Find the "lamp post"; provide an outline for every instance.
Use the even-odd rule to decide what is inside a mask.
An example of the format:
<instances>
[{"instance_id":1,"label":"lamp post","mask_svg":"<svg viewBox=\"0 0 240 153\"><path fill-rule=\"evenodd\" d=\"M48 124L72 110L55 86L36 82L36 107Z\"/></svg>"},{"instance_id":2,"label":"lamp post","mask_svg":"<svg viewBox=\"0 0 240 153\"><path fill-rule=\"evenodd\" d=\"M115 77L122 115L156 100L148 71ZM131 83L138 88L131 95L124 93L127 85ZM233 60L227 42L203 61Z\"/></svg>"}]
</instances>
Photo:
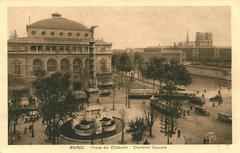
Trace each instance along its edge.
<instances>
[{"instance_id":1,"label":"lamp post","mask_svg":"<svg viewBox=\"0 0 240 153\"><path fill-rule=\"evenodd\" d=\"M34 119L33 117L32 124L32 137L36 136L34 134L34 123L33 125L34 121Z\"/></svg>"},{"instance_id":2,"label":"lamp post","mask_svg":"<svg viewBox=\"0 0 240 153\"><path fill-rule=\"evenodd\" d=\"M116 85L115 81L117 80L117 76L115 74L113 77L113 107L112 105L113 108L111 109L115 110L115 93Z\"/></svg>"},{"instance_id":3,"label":"lamp post","mask_svg":"<svg viewBox=\"0 0 240 153\"><path fill-rule=\"evenodd\" d=\"M121 128L122 132L121 139L121 144L124 144L124 135L125 121L124 123L125 113L126 113L124 109L122 109L118 112L121 114L121 118L122 119L118 118L121 122L122 124Z\"/></svg>"},{"instance_id":4,"label":"lamp post","mask_svg":"<svg viewBox=\"0 0 240 153\"><path fill-rule=\"evenodd\" d=\"M30 119L31 125L32 126L31 131L32 137L35 137L34 128L34 123L36 120L36 118L34 117L36 117L33 112L35 109L31 109Z\"/></svg>"},{"instance_id":5,"label":"lamp post","mask_svg":"<svg viewBox=\"0 0 240 153\"><path fill-rule=\"evenodd\" d=\"M121 143L124 144L124 127L125 125L124 120L124 116L122 112L122 120L121 118L122 122L122 130Z\"/></svg>"},{"instance_id":6,"label":"lamp post","mask_svg":"<svg viewBox=\"0 0 240 153\"><path fill-rule=\"evenodd\" d=\"M95 123L92 123L91 126L91 144L94 144L93 140L95 139L95 135L96 131L95 127Z\"/></svg>"}]
</instances>

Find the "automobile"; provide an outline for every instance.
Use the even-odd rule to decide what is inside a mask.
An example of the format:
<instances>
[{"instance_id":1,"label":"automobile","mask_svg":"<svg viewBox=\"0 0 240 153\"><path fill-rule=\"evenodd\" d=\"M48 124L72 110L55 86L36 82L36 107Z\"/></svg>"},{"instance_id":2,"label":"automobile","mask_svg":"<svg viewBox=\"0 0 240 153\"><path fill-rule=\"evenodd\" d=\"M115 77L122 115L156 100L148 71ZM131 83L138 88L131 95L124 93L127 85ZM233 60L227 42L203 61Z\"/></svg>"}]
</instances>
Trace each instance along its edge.
<instances>
[{"instance_id":1,"label":"automobile","mask_svg":"<svg viewBox=\"0 0 240 153\"><path fill-rule=\"evenodd\" d=\"M190 102L196 105L197 105L201 106L205 104L205 102L203 98L202 97L194 96L192 97L190 97L189 100Z\"/></svg>"},{"instance_id":2,"label":"automobile","mask_svg":"<svg viewBox=\"0 0 240 153\"><path fill-rule=\"evenodd\" d=\"M222 97L218 95L215 96L209 99L211 102L217 102L222 101Z\"/></svg>"},{"instance_id":3,"label":"automobile","mask_svg":"<svg viewBox=\"0 0 240 153\"><path fill-rule=\"evenodd\" d=\"M100 92L100 96L103 97L109 96L110 95L110 91L108 90L104 90Z\"/></svg>"},{"instance_id":4,"label":"automobile","mask_svg":"<svg viewBox=\"0 0 240 153\"><path fill-rule=\"evenodd\" d=\"M220 112L222 113L218 113L218 119L224 122L226 122L231 123L232 121L232 116L229 114L224 113Z\"/></svg>"},{"instance_id":5,"label":"automobile","mask_svg":"<svg viewBox=\"0 0 240 153\"><path fill-rule=\"evenodd\" d=\"M205 108L201 106L195 106L195 112L201 115L205 116L209 116L210 114L211 113L207 112Z\"/></svg>"}]
</instances>

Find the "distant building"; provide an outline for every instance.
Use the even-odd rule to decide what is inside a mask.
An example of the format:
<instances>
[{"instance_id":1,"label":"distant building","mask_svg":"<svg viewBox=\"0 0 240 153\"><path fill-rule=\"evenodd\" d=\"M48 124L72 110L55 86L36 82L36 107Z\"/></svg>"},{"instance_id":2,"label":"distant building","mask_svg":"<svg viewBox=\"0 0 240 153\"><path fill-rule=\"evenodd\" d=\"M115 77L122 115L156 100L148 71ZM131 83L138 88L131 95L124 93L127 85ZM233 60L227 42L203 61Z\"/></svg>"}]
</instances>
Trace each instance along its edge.
<instances>
[{"instance_id":1,"label":"distant building","mask_svg":"<svg viewBox=\"0 0 240 153\"><path fill-rule=\"evenodd\" d=\"M80 23L61 17L62 14L54 13L51 18L38 21L26 26L27 32L27 37L17 37L16 32L8 41L8 74L20 76L27 80L31 80L35 78L33 71L40 69L46 70L48 75L56 72L67 73L67 72L71 74L71 80L74 86L78 85L82 89L86 89L89 76L89 56L90 34L90 29ZM112 84L111 79L111 59L112 55L111 48L111 43L104 42L103 40L96 40L95 49L95 71L98 82L104 81L104 85L108 86ZM102 83L97 84L102 86Z\"/></svg>"},{"instance_id":2,"label":"distant building","mask_svg":"<svg viewBox=\"0 0 240 153\"><path fill-rule=\"evenodd\" d=\"M199 48L195 47L193 48L181 48L186 54L186 60L191 61L204 61L221 62L219 61L231 63L231 47L203 47Z\"/></svg>"},{"instance_id":3,"label":"distant building","mask_svg":"<svg viewBox=\"0 0 240 153\"><path fill-rule=\"evenodd\" d=\"M153 47L149 47L145 48L143 53L145 58L148 58L154 56L158 56L164 58L168 61L172 59L175 59L181 63L183 63L186 61L197 61L204 62L202 61L211 62L224 62L230 64L231 64L231 47L219 47L213 46L213 38L212 33L207 32L205 33L201 32L197 32L196 34L195 41L191 41L190 42L188 32L187 34L186 41L184 41L176 43L172 46L163 47L159 46Z\"/></svg>"},{"instance_id":4,"label":"distant building","mask_svg":"<svg viewBox=\"0 0 240 153\"><path fill-rule=\"evenodd\" d=\"M231 63L231 47L221 47L213 46L213 37L212 33L207 32L205 33L201 32L197 32L195 37L195 41L189 41L188 35L187 33L187 38L185 42L179 42L177 46L172 46L172 48L176 48L180 49L185 53L187 62L188 61L214 61L221 62L219 61Z\"/></svg>"},{"instance_id":5,"label":"distant building","mask_svg":"<svg viewBox=\"0 0 240 153\"><path fill-rule=\"evenodd\" d=\"M206 32L208 33L198 32L196 34L195 42L195 46L198 47L211 47L213 46L213 42L212 33Z\"/></svg>"},{"instance_id":6,"label":"distant building","mask_svg":"<svg viewBox=\"0 0 240 153\"><path fill-rule=\"evenodd\" d=\"M145 50L141 53L141 54L145 57L143 58L148 60L152 57L159 57L164 59L166 61L164 62L169 62L173 59L174 59L179 62L182 63L186 62L185 61L185 53L180 49L176 48L172 48L156 47L148 47L143 49Z\"/></svg>"}]
</instances>

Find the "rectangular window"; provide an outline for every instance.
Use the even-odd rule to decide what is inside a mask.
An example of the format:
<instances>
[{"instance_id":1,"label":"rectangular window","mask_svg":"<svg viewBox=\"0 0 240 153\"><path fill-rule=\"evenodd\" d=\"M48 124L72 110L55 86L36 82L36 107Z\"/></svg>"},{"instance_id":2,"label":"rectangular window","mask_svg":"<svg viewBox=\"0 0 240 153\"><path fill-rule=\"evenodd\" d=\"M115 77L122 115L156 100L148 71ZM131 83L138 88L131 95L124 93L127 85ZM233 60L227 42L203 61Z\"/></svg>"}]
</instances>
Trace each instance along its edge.
<instances>
[{"instance_id":1,"label":"rectangular window","mask_svg":"<svg viewBox=\"0 0 240 153\"><path fill-rule=\"evenodd\" d=\"M20 65L14 65L14 74L16 75L20 75Z\"/></svg>"},{"instance_id":2,"label":"rectangular window","mask_svg":"<svg viewBox=\"0 0 240 153\"><path fill-rule=\"evenodd\" d=\"M45 47L46 51L50 51L50 46L47 46Z\"/></svg>"},{"instance_id":3,"label":"rectangular window","mask_svg":"<svg viewBox=\"0 0 240 153\"><path fill-rule=\"evenodd\" d=\"M65 46L65 51L70 51L70 46Z\"/></svg>"},{"instance_id":4,"label":"rectangular window","mask_svg":"<svg viewBox=\"0 0 240 153\"><path fill-rule=\"evenodd\" d=\"M73 52L76 52L77 47L75 46L73 46L72 49Z\"/></svg>"},{"instance_id":5,"label":"rectangular window","mask_svg":"<svg viewBox=\"0 0 240 153\"><path fill-rule=\"evenodd\" d=\"M59 50L61 51L64 51L64 46L59 46Z\"/></svg>"},{"instance_id":6,"label":"rectangular window","mask_svg":"<svg viewBox=\"0 0 240 153\"><path fill-rule=\"evenodd\" d=\"M36 46L31 46L31 50L32 52L36 52Z\"/></svg>"},{"instance_id":7,"label":"rectangular window","mask_svg":"<svg viewBox=\"0 0 240 153\"><path fill-rule=\"evenodd\" d=\"M38 50L38 51L42 51L43 50L43 46L37 46Z\"/></svg>"},{"instance_id":8,"label":"rectangular window","mask_svg":"<svg viewBox=\"0 0 240 153\"><path fill-rule=\"evenodd\" d=\"M57 46L52 46L52 51L56 51L57 50Z\"/></svg>"},{"instance_id":9,"label":"rectangular window","mask_svg":"<svg viewBox=\"0 0 240 153\"><path fill-rule=\"evenodd\" d=\"M78 48L79 53L80 52L82 52L82 47L80 45Z\"/></svg>"},{"instance_id":10,"label":"rectangular window","mask_svg":"<svg viewBox=\"0 0 240 153\"><path fill-rule=\"evenodd\" d=\"M84 47L84 52L88 52L88 47Z\"/></svg>"}]
</instances>

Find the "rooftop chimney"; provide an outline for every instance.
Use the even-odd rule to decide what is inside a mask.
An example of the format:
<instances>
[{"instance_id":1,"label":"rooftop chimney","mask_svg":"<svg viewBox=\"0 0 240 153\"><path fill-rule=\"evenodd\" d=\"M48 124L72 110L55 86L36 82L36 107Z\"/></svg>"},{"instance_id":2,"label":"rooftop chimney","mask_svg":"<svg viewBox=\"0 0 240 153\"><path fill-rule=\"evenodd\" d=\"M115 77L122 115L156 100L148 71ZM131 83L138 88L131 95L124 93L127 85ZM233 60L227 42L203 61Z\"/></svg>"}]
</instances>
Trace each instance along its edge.
<instances>
[{"instance_id":1,"label":"rooftop chimney","mask_svg":"<svg viewBox=\"0 0 240 153\"><path fill-rule=\"evenodd\" d=\"M61 17L61 14L57 13L50 14L52 15L52 18L57 18Z\"/></svg>"}]
</instances>

